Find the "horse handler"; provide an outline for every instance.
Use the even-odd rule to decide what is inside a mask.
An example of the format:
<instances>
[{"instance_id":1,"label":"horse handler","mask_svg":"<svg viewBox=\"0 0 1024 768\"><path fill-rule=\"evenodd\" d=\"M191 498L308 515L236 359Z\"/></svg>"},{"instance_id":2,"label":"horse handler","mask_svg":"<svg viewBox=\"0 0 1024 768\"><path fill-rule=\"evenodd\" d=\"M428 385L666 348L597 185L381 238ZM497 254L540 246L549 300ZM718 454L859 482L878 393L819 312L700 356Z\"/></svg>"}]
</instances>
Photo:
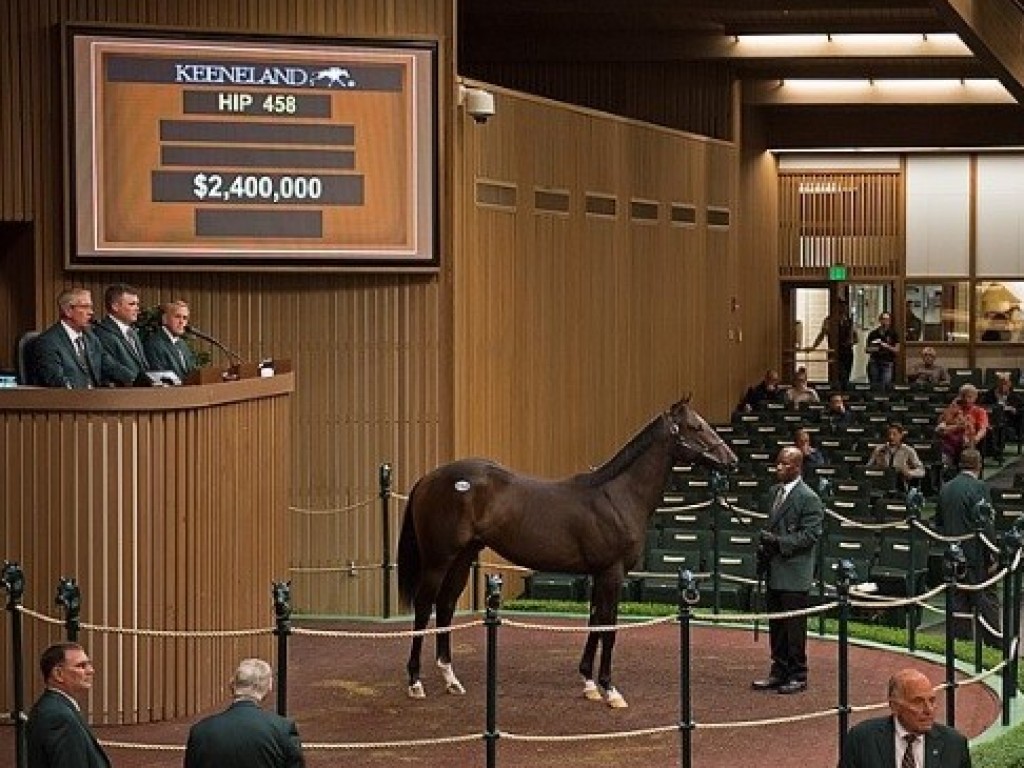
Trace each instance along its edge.
<instances>
[{"instance_id":1,"label":"horse handler","mask_svg":"<svg viewBox=\"0 0 1024 768\"><path fill-rule=\"evenodd\" d=\"M815 549L822 532L823 506L820 498L801 478L803 456L801 450L793 445L780 449L776 463L777 484L773 485L765 499L768 516L766 527L760 534L758 549L759 570L765 573L767 582L766 607L769 613L786 613L807 608L809 604L808 594L812 584L815 564ZM772 663L768 677L751 683L754 690L774 690L781 694L792 694L806 690L808 673L806 650L807 616L769 618L769 633Z\"/></svg>"}]
</instances>

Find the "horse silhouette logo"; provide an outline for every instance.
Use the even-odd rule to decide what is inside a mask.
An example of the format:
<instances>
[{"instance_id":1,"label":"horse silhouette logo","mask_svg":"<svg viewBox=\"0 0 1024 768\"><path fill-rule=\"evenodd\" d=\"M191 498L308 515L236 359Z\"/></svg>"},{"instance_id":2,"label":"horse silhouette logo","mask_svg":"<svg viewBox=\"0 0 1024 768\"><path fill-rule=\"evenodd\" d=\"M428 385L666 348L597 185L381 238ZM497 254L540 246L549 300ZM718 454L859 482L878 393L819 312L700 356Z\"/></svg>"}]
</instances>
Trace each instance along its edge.
<instances>
[{"instance_id":1,"label":"horse silhouette logo","mask_svg":"<svg viewBox=\"0 0 1024 768\"><path fill-rule=\"evenodd\" d=\"M347 68L337 66L333 66L315 72L312 79L312 83L326 83L327 87L331 88L338 87L343 88L350 87L354 87L355 82Z\"/></svg>"}]
</instances>

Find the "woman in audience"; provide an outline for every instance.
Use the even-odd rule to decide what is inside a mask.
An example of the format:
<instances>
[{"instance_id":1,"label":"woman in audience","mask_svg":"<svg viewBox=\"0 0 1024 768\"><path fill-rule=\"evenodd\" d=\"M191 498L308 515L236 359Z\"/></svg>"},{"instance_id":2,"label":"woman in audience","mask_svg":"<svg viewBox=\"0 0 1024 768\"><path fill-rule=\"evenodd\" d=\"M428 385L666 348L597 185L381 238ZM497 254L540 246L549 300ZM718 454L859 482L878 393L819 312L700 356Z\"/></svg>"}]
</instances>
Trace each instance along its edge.
<instances>
[{"instance_id":1,"label":"woman in audience","mask_svg":"<svg viewBox=\"0 0 1024 768\"><path fill-rule=\"evenodd\" d=\"M811 402L818 403L820 400L818 393L813 389L808 386L808 375L805 367L799 367L796 372L793 385L786 390L785 395L785 401L787 406L791 408L796 408L803 404Z\"/></svg>"}]
</instances>

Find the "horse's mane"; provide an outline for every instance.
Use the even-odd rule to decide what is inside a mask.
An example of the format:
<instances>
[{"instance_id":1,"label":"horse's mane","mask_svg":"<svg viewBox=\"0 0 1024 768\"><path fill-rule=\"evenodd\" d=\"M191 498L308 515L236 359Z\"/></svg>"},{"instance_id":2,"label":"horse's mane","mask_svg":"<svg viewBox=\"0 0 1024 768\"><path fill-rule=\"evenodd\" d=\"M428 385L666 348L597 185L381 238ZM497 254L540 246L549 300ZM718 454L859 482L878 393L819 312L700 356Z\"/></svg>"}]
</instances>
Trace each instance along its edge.
<instances>
[{"instance_id":1,"label":"horse's mane","mask_svg":"<svg viewBox=\"0 0 1024 768\"><path fill-rule=\"evenodd\" d=\"M625 444L615 455L602 465L590 472L577 475L575 479L585 485L592 486L600 485L613 479L619 475L635 461L637 457L646 451L654 440L655 431L663 417L658 416L654 419Z\"/></svg>"}]
</instances>

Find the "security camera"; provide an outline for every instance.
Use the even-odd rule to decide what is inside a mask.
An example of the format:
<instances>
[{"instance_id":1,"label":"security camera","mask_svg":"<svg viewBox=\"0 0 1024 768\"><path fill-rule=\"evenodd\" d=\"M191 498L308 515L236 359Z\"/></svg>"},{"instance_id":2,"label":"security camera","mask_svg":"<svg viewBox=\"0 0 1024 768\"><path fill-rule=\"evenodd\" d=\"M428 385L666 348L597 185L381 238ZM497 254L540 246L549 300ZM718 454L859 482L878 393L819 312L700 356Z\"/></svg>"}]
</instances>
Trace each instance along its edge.
<instances>
[{"instance_id":1,"label":"security camera","mask_svg":"<svg viewBox=\"0 0 1024 768\"><path fill-rule=\"evenodd\" d=\"M460 102L476 123L485 124L489 118L495 114L495 102L493 94L483 89L460 86Z\"/></svg>"}]
</instances>

